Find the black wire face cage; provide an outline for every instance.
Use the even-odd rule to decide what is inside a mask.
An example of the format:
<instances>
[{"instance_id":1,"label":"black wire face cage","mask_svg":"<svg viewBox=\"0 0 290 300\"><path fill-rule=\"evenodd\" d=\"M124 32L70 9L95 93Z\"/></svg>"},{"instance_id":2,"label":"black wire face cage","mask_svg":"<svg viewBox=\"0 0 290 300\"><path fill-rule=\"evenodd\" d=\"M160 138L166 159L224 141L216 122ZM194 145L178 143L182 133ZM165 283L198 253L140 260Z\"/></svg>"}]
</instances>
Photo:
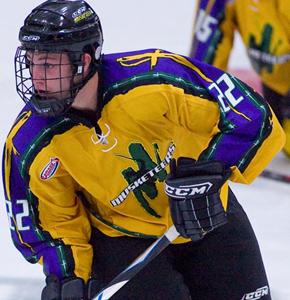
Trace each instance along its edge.
<instances>
[{"instance_id":1,"label":"black wire face cage","mask_svg":"<svg viewBox=\"0 0 290 300\"><path fill-rule=\"evenodd\" d=\"M29 104L37 113L46 116L55 116L60 115L67 111L71 106L78 91L83 85L84 81L83 64L82 66L81 52L59 52L28 50L23 47L18 47L15 56L15 66L16 90L24 102Z\"/></svg>"}]
</instances>

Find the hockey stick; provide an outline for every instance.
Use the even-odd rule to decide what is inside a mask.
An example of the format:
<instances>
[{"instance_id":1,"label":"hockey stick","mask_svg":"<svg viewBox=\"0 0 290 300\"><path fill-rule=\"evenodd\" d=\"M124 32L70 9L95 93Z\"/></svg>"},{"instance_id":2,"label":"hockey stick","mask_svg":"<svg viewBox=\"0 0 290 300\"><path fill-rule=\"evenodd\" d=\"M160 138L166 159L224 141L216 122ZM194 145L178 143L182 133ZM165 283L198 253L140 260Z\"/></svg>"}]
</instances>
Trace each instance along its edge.
<instances>
[{"instance_id":1,"label":"hockey stick","mask_svg":"<svg viewBox=\"0 0 290 300\"><path fill-rule=\"evenodd\" d=\"M101 291L91 300L105 300L109 299L113 295L121 288L140 271L152 260L159 254L174 240L180 235L176 230L174 225L169 228L167 232L158 239L147 249L139 256L124 270L120 273Z\"/></svg>"},{"instance_id":2,"label":"hockey stick","mask_svg":"<svg viewBox=\"0 0 290 300\"><path fill-rule=\"evenodd\" d=\"M268 170L264 170L261 174L260 176L264 178L270 179L281 182L286 183L290 183L290 175L285 175L278 173L274 171Z\"/></svg>"}]
</instances>

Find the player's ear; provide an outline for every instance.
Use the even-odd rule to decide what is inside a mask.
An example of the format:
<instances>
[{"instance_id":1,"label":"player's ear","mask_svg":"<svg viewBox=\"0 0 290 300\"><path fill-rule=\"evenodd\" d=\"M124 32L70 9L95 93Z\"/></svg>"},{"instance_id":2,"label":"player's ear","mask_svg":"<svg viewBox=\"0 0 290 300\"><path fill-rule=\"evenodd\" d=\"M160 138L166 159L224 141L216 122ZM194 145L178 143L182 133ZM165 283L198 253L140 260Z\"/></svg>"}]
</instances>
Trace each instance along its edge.
<instances>
[{"instance_id":1,"label":"player's ear","mask_svg":"<svg viewBox=\"0 0 290 300\"><path fill-rule=\"evenodd\" d=\"M92 61L92 57L91 56L89 53L84 53L82 57L84 70L84 74L87 74L89 71L90 65Z\"/></svg>"}]
</instances>

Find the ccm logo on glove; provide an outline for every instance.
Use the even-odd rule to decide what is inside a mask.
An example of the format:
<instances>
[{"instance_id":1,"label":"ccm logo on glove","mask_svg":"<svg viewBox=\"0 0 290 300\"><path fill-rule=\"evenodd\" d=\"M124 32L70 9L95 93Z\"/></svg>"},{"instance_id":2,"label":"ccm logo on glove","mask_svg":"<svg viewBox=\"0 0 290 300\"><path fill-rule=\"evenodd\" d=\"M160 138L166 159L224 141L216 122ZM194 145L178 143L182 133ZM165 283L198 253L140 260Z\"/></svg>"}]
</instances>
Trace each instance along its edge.
<instances>
[{"instance_id":1,"label":"ccm logo on glove","mask_svg":"<svg viewBox=\"0 0 290 300\"><path fill-rule=\"evenodd\" d=\"M177 230L182 237L189 238L193 241L199 241L209 232L227 223L227 216L220 198L220 192L223 185L229 177L231 173L230 169L225 168L222 162L216 161L195 161L193 158L181 157L176 160L174 158L170 163L170 171L165 181L165 192L168 196L172 220Z\"/></svg>"},{"instance_id":2,"label":"ccm logo on glove","mask_svg":"<svg viewBox=\"0 0 290 300\"><path fill-rule=\"evenodd\" d=\"M205 183L201 183L192 185L185 185L177 187L175 187L171 185L165 184L165 191L168 196L172 196L176 198L182 198L190 196L198 195L202 195L209 192L210 188L214 185L212 183L208 182L203 182Z\"/></svg>"}]
</instances>

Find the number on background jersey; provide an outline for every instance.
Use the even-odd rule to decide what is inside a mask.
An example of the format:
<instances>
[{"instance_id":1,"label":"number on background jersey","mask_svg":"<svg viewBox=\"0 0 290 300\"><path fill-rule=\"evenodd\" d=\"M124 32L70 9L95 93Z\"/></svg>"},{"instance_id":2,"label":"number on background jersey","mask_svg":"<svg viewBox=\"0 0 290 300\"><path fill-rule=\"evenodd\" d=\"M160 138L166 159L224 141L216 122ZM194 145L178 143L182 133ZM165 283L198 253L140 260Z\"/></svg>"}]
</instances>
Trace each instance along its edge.
<instances>
[{"instance_id":1,"label":"number on background jersey","mask_svg":"<svg viewBox=\"0 0 290 300\"><path fill-rule=\"evenodd\" d=\"M209 38L210 37L213 30L212 29L212 25L214 25L218 23L217 19L207 14L204 10L200 10L197 18L196 27L196 38L201 42L206 42Z\"/></svg>"}]
</instances>

